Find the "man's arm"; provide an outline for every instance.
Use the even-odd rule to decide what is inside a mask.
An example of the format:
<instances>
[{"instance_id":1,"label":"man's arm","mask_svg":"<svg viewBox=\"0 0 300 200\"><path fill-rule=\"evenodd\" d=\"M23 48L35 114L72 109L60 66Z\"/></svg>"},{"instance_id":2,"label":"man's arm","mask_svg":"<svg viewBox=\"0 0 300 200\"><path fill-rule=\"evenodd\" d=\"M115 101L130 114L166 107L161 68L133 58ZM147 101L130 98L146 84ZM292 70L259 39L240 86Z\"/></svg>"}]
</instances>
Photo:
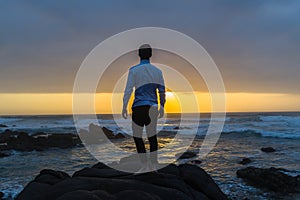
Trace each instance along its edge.
<instances>
[{"instance_id":1,"label":"man's arm","mask_svg":"<svg viewBox=\"0 0 300 200\"><path fill-rule=\"evenodd\" d=\"M162 84L158 84L158 89L160 101L159 117L160 118L162 118L164 114L164 106L166 101L165 96L165 87L163 75L161 75L161 78L160 83Z\"/></svg>"},{"instance_id":2,"label":"man's arm","mask_svg":"<svg viewBox=\"0 0 300 200\"><path fill-rule=\"evenodd\" d=\"M125 118L126 119L128 115L127 111L127 107L129 99L132 93L134 85L134 78L132 73L130 69L128 74L126 86L124 93L123 100L123 107L122 114L123 118Z\"/></svg>"}]
</instances>

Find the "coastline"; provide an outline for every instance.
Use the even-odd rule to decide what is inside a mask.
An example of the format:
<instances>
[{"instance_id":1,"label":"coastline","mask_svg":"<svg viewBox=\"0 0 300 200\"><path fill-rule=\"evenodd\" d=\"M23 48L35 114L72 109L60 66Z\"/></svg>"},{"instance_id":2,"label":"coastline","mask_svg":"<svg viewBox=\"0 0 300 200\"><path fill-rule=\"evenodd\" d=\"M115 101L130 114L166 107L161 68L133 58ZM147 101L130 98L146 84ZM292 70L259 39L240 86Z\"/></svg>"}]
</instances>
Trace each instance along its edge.
<instances>
[{"instance_id":1,"label":"coastline","mask_svg":"<svg viewBox=\"0 0 300 200\"><path fill-rule=\"evenodd\" d=\"M239 170L250 166L263 169L268 169L272 167L285 169L284 173L294 177L300 175L300 170L298 166L300 162L300 141L297 134L299 114L286 115L256 116L251 113L246 115L231 116L226 119L227 126L222 134L215 148L203 159L190 158L178 160L175 164L192 163L189 161L198 160L192 164L202 168L212 177L222 190L229 198L238 200L245 198L261 200L273 199L296 200L298 194L294 193L286 195L258 188L247 183L242 178L238 178L236 172ZM43 169L47 168L64 171L71 174L85 167L89 167L97 162L84 147L75 145L70 148L64 148L52 147L40 150L26 151L19 151L13 150L8 152L10 156L0 158L2 164L0 177L1 181L1 191L5 192L5 196L16 196L33 177L37 175ZM176 131L195 131L194 127L190 126L184 126L185 130L180 130L176 129L178 120L176 118L170 118L166 125L168 131L159 133L159 143L161 148L172 140ZM51 127L66 127L66 118L51 116L52 121L44 117L40 121L38 117L34 117L34 126L37 127L46 122L47 127L44 129L51 130L50 134L55 134ZM112 140L117 146L127 151L135 152L135 147L133 142L129 136L122 139ZM204 136L198 135L188 151L197 152L201 146L201 142ZM19 117L17 121L6 123L9 127L2 128L2 130L12 127L12 123L16 123L18 128L21 128L18 122L22 122ZM111 152L111 158L110 162L117 161L123 156L116 155ZM267 153L260 149L268 147L275 148L275 152ZM261 131L248 130L249 126L255 127L259 126L262 127ZM105 126L111 128L111 119L105 119ZM286 133L290 136L289 130L293 130L293 137L282 137ZM274 134L266 134L268 130L273 129ZM114 130L114 136L119 132ZM31 119L30 117L25 119L27 121ZM31 127L32 121L27 127ZM60 134L64 134L68 132L60 132ZM203 124L207 123L205 118ZM288 129L288 124L292 129ZM243 160L245 164L240 164ZM69 130L69 126L68 128L62 130Z\"/></svg>"}]
</instances>

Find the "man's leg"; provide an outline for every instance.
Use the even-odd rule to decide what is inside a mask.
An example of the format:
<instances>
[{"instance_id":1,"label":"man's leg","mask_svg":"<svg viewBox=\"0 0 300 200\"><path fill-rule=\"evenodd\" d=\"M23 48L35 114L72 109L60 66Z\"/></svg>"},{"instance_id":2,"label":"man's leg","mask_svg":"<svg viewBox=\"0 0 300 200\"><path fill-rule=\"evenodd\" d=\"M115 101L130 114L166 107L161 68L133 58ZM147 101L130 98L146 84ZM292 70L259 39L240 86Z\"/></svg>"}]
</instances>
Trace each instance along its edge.
<instances>
[{"instance_id":1,"label":"man's leg","mask_svg":"<svg viewBox=\"0 0 300 200\"><path fill-rule=\"evenodd\" d=\"M136 149L139 155L140 160L142 163L146 163L147 161L146 155L146 151L142 135L143 135L143 126L141 122L141 108L137 107L138 108L133 108L132 117L132 123L133 137L136 147Z\"/></svg>"},{"instance_id":2,"label":"man's leg","mask_svg":"<svg viewBox=\"0 0 300 200\"><path fill-rule=\"evenodd\" d=\"M149 110L150 123L146 126L146 131L150 146L150 157L151 163L155 164L158 163L157 153L158 149L157 133L157 120L158 112L157 107L152 106Z\"/></svg>"},{"instance_id":3,"label":"man's leg","mask_svg":"<svg viewBox=\"0 0 300 200\"><path fill-rule=\"evenodd\" d=\"M133 121L132 126L133 132L133 136L136 147L138 153L146 153L146 151L144 143L142 136L143 131L143 127L142 127L138 125L136 125Z\"/></svg>"}]
</instances>

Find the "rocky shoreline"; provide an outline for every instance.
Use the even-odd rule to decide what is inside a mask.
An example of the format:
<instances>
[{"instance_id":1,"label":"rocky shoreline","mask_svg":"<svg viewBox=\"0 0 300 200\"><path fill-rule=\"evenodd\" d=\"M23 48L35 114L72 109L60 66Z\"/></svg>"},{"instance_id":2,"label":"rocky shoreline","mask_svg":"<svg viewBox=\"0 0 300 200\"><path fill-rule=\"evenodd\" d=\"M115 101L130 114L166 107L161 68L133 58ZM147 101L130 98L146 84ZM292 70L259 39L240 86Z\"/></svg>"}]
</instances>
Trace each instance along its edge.
<instances>
[{"instance_id":1,"label":"rocky shoreline","mask_svg":"<svg viewBox=\"0 0 300 200\"><path fill-rule=\"evenodd\" d=\"M120 196L139 194L150 197L147 193L152 191L124 192L118 191L104 187L104 192L91 190L85 186L89 187L90 181L96 181L95 184L103 185L108 184L111 188L113 184L118 184L114 187L120 187L118 180L127 183L127 180L121 180L126 177L131 177L129 182L134 186L133 180L135 182L137 177L143 177L142 180L148 184L147 179L152 180L153 176L157 178L156 175L162 173L165 179L159 179L158 183L171 184L167 180L168 174L165 170L170 170L175 173L180 172L177 178L182 181L183 177L180 171L183 166L188 166L189 171L201 171L202 169L198 167L200 165L215 178L212 172L202 164L202 160L193 160L197 155L197 151L187 151L179 157L186 164L175 165L173 164L164 169L158 171L160 173L132 174L118 172L103 164L99 163L95 166L78 170L68 171L69 174L76 171L72 176L60 171L56 171L47 169L40 171L40 174L23 189L18 198L24 197L23 195L34 188L34 190L43 190L43 188L49 188L63 181L69 180L68 183L74 186L76 191L66 193L63 199L89 199L89 196L95 196L90 198L99 199L103 195L109 199L117 200ZM278 195L281 198L287 196L293 197L288 199L296 199L300 193L300 175L291 171L280 168L269 167L273 165L256 165L257 157L250 156L248 157L242 157L234 161L237 164L231 176L237 179L243 180L243 184L250 186L250 188L258 188L262 193L271 194L272 199ZM53 147L61 149L82 146L80 139L76 134L54 134L38 133L30 135L26 133L22 132L6 130L0 134L0 143L8 143L5 145L0 145L0 157L8 157L10 150L27 151L42 151ZM260 151L262 157L270 158L276 155L282 154L282 149L273 144L266 143L256 147L256 151ZM104 127L90 125L89 130L79 132L82 134L96 134L100 127L109 139L129 138L125 135L115 133ZM238 194L236 197L230 193L221 181L216 179L217 182L224 192L232 199L247 199L248 195ZM165 136L170 139L176 132L172 132L160 132L161 136ZM188 186L184 185L183 187L193 187L189 184L203 181L200 175L198 178L189 182ZM122 159L119 164L125 164L133 159ZM0 200L5 196L0 190ZM80 186L76 187L77 183L82 183L84 188ZM202 197L201 199L216 199L206 196L206 198ZM159 196L155 199L166 199ZM110 179L119 179L115 182ZM101 181L95 180L101 177ZM134 198L143 199L139 196ZM242 165L247 166L242 169ZM122 140L114 140L118 142ZM275 167L283 167L279 165ZM85 181L81 182L82 178ZM287 174L294 174L292 176ZM194 199L189 196L188 198ZM273 147L267 145L272 145Z\"/></svg>"},{"instance_id":2,"label":"rocky shoreline","mask_svg":"<svg viewBox=\"0 0 300 200\"><path fill-rule=\"evenodd\" d=\"M34 151L32 150L41 151L46 150L46 149L55 147L56 148L69 148L79 146L83 143L82 142L78 135L71 133L51 133L53 134L48 133L40 132L29 135L28 133L20 131L12 131L7 128L4 132L0 133L0 157L5 157L11 155L6 152L10 150L25 151ZM100 127L93 124L89 124L89 130L81 130L79 134L83 137L88 136L99 134L101 128L108 139L118 139L125 138L125 135L121 134L115 134L110 130L105 127Z\"/></svg>"}]
</instances>

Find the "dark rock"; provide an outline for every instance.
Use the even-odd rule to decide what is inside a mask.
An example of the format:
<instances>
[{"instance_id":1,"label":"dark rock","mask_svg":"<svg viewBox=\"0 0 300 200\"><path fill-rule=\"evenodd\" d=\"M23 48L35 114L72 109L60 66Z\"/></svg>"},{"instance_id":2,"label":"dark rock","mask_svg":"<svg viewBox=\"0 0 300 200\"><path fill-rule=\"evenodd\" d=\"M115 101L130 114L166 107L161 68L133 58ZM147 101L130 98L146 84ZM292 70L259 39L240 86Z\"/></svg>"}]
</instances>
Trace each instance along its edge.
<instances>
[{"instance_id":1,"label":"dark rock","mask_svg":"<svg viewBox=\"0 0 300 200\"><path fill-rule=\"evenodd\" d=\"M197 165L202 163L202 161L200 160L192 160L188 162L191 164L196 164Z\"/></svg>"},{"instance_id":2,"label":"dark rock","mask_svg":"<svg viewBox=\"0 0 300 200\"><path fill-rule=\"evenodd\" d=\"M265 148L261 148L261 151L268 153L277 151L273 148L271 147L263 147Z\"/></svg>"},{"instance_id":3,"label":"dark rock","mask_svg":"<svg viewBox=\"0 0 300 200\"><path fill-rule=\"evenodd\" d=\"M83 190L77 190L75 191L69 192L63 195L56 200L101 200L97 195L92 192Z\"/></svg>"},{"instance_id":4,"label":"dark rock","mask_svg":"<svg viewBox=\"0 0 300 200\"><path fill-rule=\"evenodd\" d=\"M120 200L131 200L135 199L140 200L161 200L161 198L159 196L149 193L141 191L131 190L124 190L126 191L122 191L116 194L117 199Z\"/></svg>"},{"instance_id":5,"label":"dark rock","mask_svg":"<svg viewBox=\"0 0 300 200\"><path fill-rule=\"evenodd\" d=\"M116 200L116 197L110 194L103 190L93 190L95 191L91 191L98 196L101 200L103 199L104 200Z\"/></svg>"},{"instance_id":6,"label":"dark rock","mask_svg":"<svg viewBox=\"0 0 300 200\"><path fill-rule=\"evenodd\" d=\"M177 166L172 164L154 173L152 172L141 174L136 174L121 172L109 167L102 163L98 163L90 168L85 168L74 173L73 177L70 178L67 174L58 171L50 170L42 170L38 176L24 188L22 192L18 195L17 200L35 200L39 199L50 200L54 199L61 200L98 200L102 199L113 200L129 200L133 199L146 200L199 200L197 199L206 200L227 200L227 198L206 172L199 167L187 164ZM123 160L124 165L129 160Z\"/></svg>"},{"instance_id":7,"label":"dark rock","mask_svg":"<svg viewBox=\"0 0 300 200\"><path fill-rule=\"evenodd\" d=\"M109 169L111 168L103 163L100 162L92 166L92 168L105 169Z\"/></svg>"},{"instance_id":8,"label":"dark rock","mask_svg":"<svg viewBox=\"0 0 300 200\"><path fill-rule=\"evenodd\" d=\"M49 169L43 169L38 176L34 179L36 182L49 184L52 185L53 185L67 178L71 178L70 177L67 173L61 171L57 171Z\"/></svg>"},{"instance_id":9,"label":"dark rock","mask_svg":"<svg viewBox=\"0 0 300 200\"><path fill-rule=\"evenodd\" d=\"M244 165L251 163L250 162L252 161L248 158L244 158L238 163Z\"/></svg>"},{"instance_id":10,"label":"dark rock","mask_svg":"<svg viewBox=\"0 0 300 200\"><path fill-rule=\"evenodd\" d=\"M176 157L180 157L177 159L185 159L195 157L197 156L197 153L190 151L186 151L188 152L184 152L181 156L180 153L176 154Z\"/></svg>"},{"instance_id":11,"label":"dark rock","mask_svg":"<svg viewBox=\"0 0 300 200\"><path fill-rule=\"evenodd\" d=\"M106 136L110 139L113 139L115 136L113 132L107 128L106 127L102 127L102 130Z\"/></svg>"},{"instance_id":12,"label":"dark rock","mask_svg":"<svg viewBox=\"0 0 300 200\"><path fill-rule=\"evenodd\" d=\"M266 169L251 167L246 167L248 168L241 169L237 171L237 175L239 178L243 178L245 181L254 186L260 188L275 191L273 192L283 193L287 193L300 192L300 183L296 176L294 177L287 175L275 168L270 168Z\"/></svg>"},{"instance_id":13,"label":"dark rock","mask_svg":"<svg viewBox=\"0 0 300 200\"><path fill-rule=\"evenodd\" d=\"M4 193L0 191L0 200L4 197Z\"/></svg>"},{"instance_id":14,"label":"dark rock","mask_svg":"<svg viewBox=\"0 0 300 200\"><path fill-rule=\"evenodd\" d=\"M104 133L107 138L112 139L115 137L115 136L112 131L105 127L101 127L93 124L90 124L89 127L89 133L92 134L96 134L99 138L99 135L101 139L101 134L100 134L101 132Z\"/></svg>"},{"instance_id":15,"label":"dark rock","mask_svg":"<svg viewBox=\"0 0 300 200\"><path fill-rule=\"evenodd\" d=\"M184 164L179 166L179 167L182 177L187 184L197 191L200 191L206 196L210 199L221 200L225 200L229 199L226 196L220 189L209 175L201 168L194 165Z\"/></svg>"},{"instance_id":16,"label":"dark rock","mask_svg":"<svg viewBox=\"0 0 300 200\"><path fill-rule=\"evenodd\" d=\"M129 173L124 172L120 171L110 168L105 168L107 169L102 168L102 169L91 167L93 168L88 168L88 167L74 173L73 177L79 177L77 176L84 177L99 177L106 178L119 177L129 175Z\"/></svg>"},{"instance_id":17,"label":"dark rock","mask_svg":"<svg viewBox=\"0 0 300 200\"><path fill-rule=\"evenodd\" d=\"M102 127L92 124L89 125L89 130L80 130L79 132L80 138L84 143L89 144L99 144L105 141L106 141L107 137L109 139L120 139L125 138L125 135L119 133L115 135L114 135L113 131L112 131L105 127Z\"/></svg>"},{"instance_id":18,"label":"dark rock","mask_svg":"<svg viewBox=\"0 0 300 200\"><path fill-rule=\"evenodd\" d=\"M9 127L7 125L1 124L0 123L0 128Z\"/></svg>"},{"instance_id":19,"label":"dark rock","mask_svg":"<svg viewBox=\"0 0 300 200\"><path fill-rule=\"evenodd\" d=\"M2 157L6 157L11 155L7 153L6 153L0 152L0 158Z\"/></svg>"},{"instance_id":20,"label":"dark rock","mask_svg":"<svg viewBox=\"0 0 300 200\"><path fill-rule=\"evenodd\" d=\"M25 189L22 190L20 194L18 194L17 198L16 196L16 200L36 200L47 199L45 195L46 195L48 191L51 187L51 185L44 183L40 183L35 181L31 181L30 183L26 185Z\"/></svg>"},{"instance_id":21,"label":"dark rock","mask_svg":"<svg viewBox=\"0 0 300 200\"><path fill-rule=\"evenodd\" d=\"M0 134L0 144L6 144L4 145L0 145L0 151L3 150L8 150L31 151L36 150L40 151L49 148L53 147L64 148L68 148L76 146L81 143L81 142L78 136L70 133L62 134L53 134L37 133L32 135L28 135L26 132L22 132L6 130Z\"/></svg>"},{"instance_id":22,"label":"dark rock","mask_svg":"<svg viewBox=\"0 0 300 200\"><path fill-rule=\"evenodd\" d=\"M123 134L119 133L115 135L114 139L121 139L126 137L123 135Z\"/></svg>"}]
</instances>

